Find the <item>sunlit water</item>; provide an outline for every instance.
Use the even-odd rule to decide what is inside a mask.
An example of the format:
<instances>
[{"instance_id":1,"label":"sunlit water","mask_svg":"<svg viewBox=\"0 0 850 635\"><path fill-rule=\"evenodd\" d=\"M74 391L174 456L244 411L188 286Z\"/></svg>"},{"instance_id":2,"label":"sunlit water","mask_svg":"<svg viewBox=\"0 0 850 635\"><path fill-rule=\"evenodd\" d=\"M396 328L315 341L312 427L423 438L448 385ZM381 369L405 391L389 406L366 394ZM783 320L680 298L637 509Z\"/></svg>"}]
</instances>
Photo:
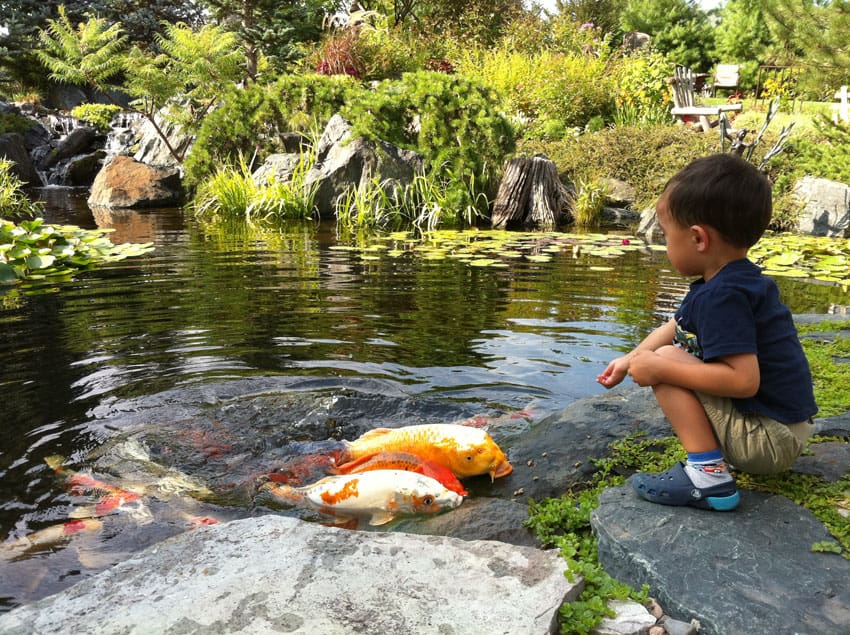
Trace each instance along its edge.
<instances>
[{"instance_id":1,"label":"sunlit water","mask_svg":"<svg viewBox=\"0 0 850 635\"><path fill-rule=\"evenodd\" d=\"M337 242L333 225L307 225L276 232L205 232L179 210L92 214L85 204L85 192L45 190L49 221L114 228L113 242L154 242L154 253L87 272L59 285L0 292L0 375L2 430L0 524L7 548L0 560L0 595L5 609L56 591L208 516L223 520L271 511L252 504L249 484L260 473L274 469L288 443L350 438L373 426L468 419L510 421L514 432L582 397L603 391L594 381L609 359L625 351L672 313L687 283L670 268L662 252L635 252L609 261L564 250L545 264L512 258L508 268L479 268L454 260L427 260L411 254L363 261L356 253L332 249ZM15 541L75 517L87 517L87 504L100 499L68 490L66 474L56 474L44 460L58 454L69 469L91 472L104 481L145 490L144 500L101 514L98 527L71 539L51 540L25 553ZM784 298L795 313L827 313L833 304L848 304L846 293L835 287L782 280ZM181 478L211 489L201 504ZM602 263L615 271L593 270Z\"/></svg>"}]
</instances>

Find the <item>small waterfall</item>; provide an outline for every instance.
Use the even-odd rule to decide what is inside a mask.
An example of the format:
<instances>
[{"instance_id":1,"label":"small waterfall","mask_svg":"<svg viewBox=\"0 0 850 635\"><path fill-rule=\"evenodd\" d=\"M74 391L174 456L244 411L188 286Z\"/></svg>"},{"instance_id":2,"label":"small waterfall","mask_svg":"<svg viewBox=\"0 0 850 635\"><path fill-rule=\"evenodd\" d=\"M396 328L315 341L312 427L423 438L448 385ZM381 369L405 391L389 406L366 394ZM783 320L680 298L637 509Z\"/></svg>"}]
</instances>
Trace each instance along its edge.
<instances>
[{"instance_id":1,"label":"small waterfall","mask_svg":"<svg viewBox=\"0 0 850 635\"><path fill-rule=\"evenodd\" d=\"M116 156L129 153L136 140L138 127L143 122L144 118L141 113L123 112L117 114L111 121L104 148L106 155L104 163L108 163Z\"/></svg>"}]
</instances>

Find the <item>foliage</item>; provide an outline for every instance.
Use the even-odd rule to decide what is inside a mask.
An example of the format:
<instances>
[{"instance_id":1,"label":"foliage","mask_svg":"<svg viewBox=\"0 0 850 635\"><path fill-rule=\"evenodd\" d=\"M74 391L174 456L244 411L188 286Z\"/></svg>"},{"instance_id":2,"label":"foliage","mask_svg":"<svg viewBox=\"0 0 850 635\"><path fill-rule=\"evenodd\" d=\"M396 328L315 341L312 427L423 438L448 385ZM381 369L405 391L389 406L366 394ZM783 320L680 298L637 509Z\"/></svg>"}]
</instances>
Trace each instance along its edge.
<instances>
[{"instance_id":1,"label":"foliage","mask_svg":"<svg viewBox=\"0 0 850 635\"><path fill-rule=\"evenodd\" d=\"M673 66L664 55L656 51L640 49L633 54L624 57L618 65L616 71L618 91L616 98L616 110L614 116L614 123L619 126L670 123L670 110L672 103L672 89L670 81Z\"/></svg>"},{"instance_id":2,"label":"foliage","mask_svg":"<svg viewBox=\"0 0 850 635\"><path fill-rule=\"evenodd\" d=\"M435 42L435 38L398 26L391 26L388 16L372 11L351 13L349 24L331 30L313 50L306 55L305 61L308 72L318 72L326 75L345 74L366 80L379 80L399 77L402 73L422 70L442 55L442 43Z\"/></svg>"},{"instance_id":3,"label":"foliage","mask_svg":"<svg viewBox=\"0 0 850 635\"><path fill-rule=\"evenodd\" d=\"M459 76L427 71L404 74L399 81L387 80L377 85L374 91L363 93L359 101L348 103L342 113L352 121L354 134L370 139L387 141L400 147L417 151L426 161L426 172L446 186L446 206L464 209L477 203L478 193L487 193L496 188L495 178L506 156L513 151L515 142L514 130L497 106L496 95L482 83Z\"/></svg>"},{"instance_id":4,"label":"foliage","mask_svg":"<svg viewBox=\"0 0 850 635\"><path fill-rule=\"evenodd\" d=\"M604 182L598 180L589 182L580 180L578 182L578 192L574 204L572 212L576 226L581 227L593 227L599 225L607 194L607 188Z\"/></svg>"},{"instance_id":5,"label":"foliage","mask_svg":"<svg viewBox=\"0 0 850 635\"><path fill-rule=\"evenodd\" d=\"M524 10L522 0L418 0L414 5L414 18L418 31L424 33L438 33L445 37L471 45L490 46L499 40L512 21L523 15Z\"/></svg>"},{"instance_id":6,"label":"foliage","mask_svg":"<svg viewBox=\"0 0 850 635\"><path fill-rule=\"evenodd\" d=\"M122 107L112 104L86 103L76 107L71 112L72 116L91 125L96 127L100 132L108 132L111 122L115 115L122 111Z\"/></svg>"},{"instance_id":7,"label":"foliage","mask_svg":"<svg viewBox=\"0 0 850 635\"><path fill-rule=\"evenodd\" d=\"M60 6L58 20L49 19L47 28L39 32L39 48L34 51L40 62L50 70L50 77L56 81L79 86L90 86L107 92L118 88L117 80L125 68L123 52L127 39L120 24L108 24L105 19L93 17L74 26L64 6Z\"/></svg>"},{"instance_id":8,"label":"foliage","mask_svg":"<svg viewBox=\"0 0 850 635\"><path fill-rule=\"evenodd\" d=\"M642 127L626 126L606 129L557 142L526 141L520 144L520 150L528 154L543 152L557 165L559 174L564 181L591 181L605 177L621 179L631 184L637 192L635 206L641 209L654 204L667 180L676 172L691 161L719 149L719 138L714 135L696 133L681 126L671 124L667 126Z\"/></svg>"},{"instance_id":9,"label":"foliage","mask_svg":"<svg viewBox=\"0 0 850 635\"><path fill-rule=\"evenodd\" d=\"M619 18L625 4L625 0L557 0L556 5L560 15L575 23L582 24L590 23L594 25L605 33L617 33L619 29Z\"/></svg>"},{"instance_id":10,"label":"foliage","mask_svg":"<svg viewBox=\"0 0 850 635\"><path fill-rule=\"evenodd\" d=\"M850 338L839 336L824 338L816 337L817 333L826 331L833 332L850 329L850 320L812 325L800 325L798 329L801 335L812 334L816 335L800 338L811 367L814 382L816 402L819 408L819 417L825 417L839 415L847 412L850 408L850 364L835 361L850 359Z\"/></svg>"},{"instance_id":11,"label":"foliage","mask_svg":"<svg viewBox=\"0 0 850 635\"><path fill-rule=\"evenodd\" d=\"M119 24L107 26L104 20L92 17L75 28L65 12L60 7L60 19L49 21L49 28L39 34L43 47L37 54L56 80L97 89L107 95L120 88L134 98L134 110L147 118L178 163L184 158L172 145L161 125L160 116L191 132L218 99L232 87L240 76L238 54L234 49L235 37L209 25L195 30L184 24L166 25L165 35L158 35L157 44L162 53L154 54L135 47L125 53L124 46L126 39Z\"/></svg>"},{"instance_id":12,"label":"foliage","mask_svg":"<svg viewBox=\"0 0 850 635\"><path fill-rule=\"evenodd\" d=\"M609 576L598 562L596 541L591 531L590 514L598 505L599 494L606 488L622 484L624 480L620 473L640 470L657 471L682 458L683 452L675 437L658 440L641 439L637 433L611 444L611 453L606 459L592 460L597 469L589 483L577 491L572 490L558 499L547 499L538 503L533 501L529 504L529 517L526 523L543 543L557 546L567 561L569 577L583 576L586 587L577 600L565 603L561 608L560 617L561 632L565 634L590 633L603 618L614 614L607 606L608 599L631 599L646 602L648 587L639 592Z\"/></svg>"},{"instance_id":13,"label":"foliage","mask_svg":"<svg viewBox=\"0 0 850 635\"><path fill-rule=\"evenodd\" d=\"M484 217L489 206L489 202L483 193L472 191L469 196L469 203L464 207L455 207L453 188L444 181L427 174L417 174L409 186L401 189L397 183L379 181L373 178L366 187L352 188L337 206L337 225L346 231L398 229L406 225L415 227L421 232L432 232L443 226L456 227L473 226L477 219Z\"/></svg>"},{"instance_id":14,"label":"foliage","mask_svg":"<svg viewBox=\"0 0 850 635\"><path fill-rule=\"evenodd\" d=\"M284 75L271 85L253 84L246 89L230 93L219 107L207 116L200 128L192 151L185 164L185 185L194 187L213 174L220 166L237 164L241 156L254 156L261 161L271 154L283 151L283 134L289 132L309 132L317 128L322 131L333 114L339 111L344 104L358 99L364 88L347 77L331 77L315 74L301 75ZM226 129L226 136L220 133Z\"/></svg>"},{"instance_id":15,"label":"foliage","mask_svg":"<svg viewBox=\"0 0 850 635\"><path fill-rule=\"evenodd\" d=\"M24 116L13 113L6 113L0 112L0 134L12 133L16 132L21 133L33 127L33 121Z\"/></svg>"},{"instance_id":16,"label":"foliage","mask_svg":"<svg viewBox=\"0 0 850 635\"><path fill-rule=\"evenodd\" d=\"M786 63L797 62L808 67L820 80L816 82L825 89L819 96L831 96L828 92L846 81L847 74L850 69L850 48L846 37L850 24L850 4L844 0L829 2L815 2L811 0L772 0L762 5L775 42L785 44L784 57L782 61Z\"/></svg>"},{"instance_id":17,"label":"foliage","mask_svg":"<svg viewBox=\"0 0 850 635\"><path fill-rule=\"evenodd\" d=\"M45 224L42 218L17 223L0 219L0 284L13 284L23 280L57 280L70 278L75 272L100 263L117 261L149 252L153 249L152 244L129 244L115 245L107 239L103 230L87 230L74 226L57 226Z\"/></svg>"},{"instance_id":18,"label":"foliage","mask_svg":"<svg viewBox=\"0 0 850 635\"><path fill-rule=\"evenodd\" d=\"M524 126L523 136L545 139L546 129L564 131L568 128L585 126L594 116L609 118L614 108L615 83L608 57L579 51L563 52L548 49L532 52L518 51L509 40L499 46L488 49L471 49L454 61L459 72L493 88L500 97L502 108Z\"/></svg>"},{"instance_id":19,"label":"foliage","mask_svg":"<svg viewBox=\"0 0 850 635\"><path fill-rule=\"evenodd\" d=\"M42 210L42 206L30 200L23 192L23 183L11 171L13 163L6 159L0 157L0 219L7 219L37 216Z\"/></svg>"},{"instance_id":20,"label":"foliage","mask_svg":"<svg viewBox=\"0 0 850 635\"><path fill-rule=\"evenodd\" d=\"M803 174L812 174L844 183L850 183L850 127L842 124L836 124L825 116L815 120L815 125L819 135L817 140L805 139L797 143L797 172Z\"/></svg>"},{"instance_id":21,"label":"foliage","mask_svg":"<svg viewBox=\"0 0 850 635\"><path fill-rule=\"evenodd\" d=\"M652 46L677 64L685 65L696 71L709 71L713 57L713 47L714 33L706 15L697 5L686 0L628 0L620 18L620 24L623 31L639 31L652 35Z\"/></svg>"},{"instance_id":22,"label":"foliage","mask_svg":"<svg viewBox=\"0 0 850 635\"><path fill-rule=\"evenodd\" d=\"M208 180L201 184L190 208L197 219L207 223L216 223L240 218L250 222L264 222L312 218L315 213L313 202L316 190L315 185L306 185L305 179L316 157L309 151L300 155L300 159L289 180L285 182L270 177L266 182L256 182L246 161L241 159L238 169L229 167L221 168Z\"/></svg>"},{"instance_id":23,"label":"foliage","mask_svg":"<svg viewBox=\"0 0 850 635\"><path fill-rule=\"evenodd\" d=\"M262 69L261 61L265 60L271 67L279 72L285 69L287 64L301 57L301 43L314 42L320 38L322 21L326 13L332 13L340 3L334 0L308 0L304 1L282 0L202 0L222 29L233 35L239 43L244 57L244 66L247 77L252 80L257 79Z\"/></svg>"},{"instance_id":24,"label":"foliage","mask_svg":"<svg viewBox=\"0 0 850 635\"><path fill-rule=\"evenodd\" d=\"M770 51L773 40L762 6L764 0L729 0L720 10L720 26L716 31L716 58L724 63L737 63L740 68L739 86L743 89L754 90L756 86L758 66L772 61Z\"/></svg>"}]
</instances>

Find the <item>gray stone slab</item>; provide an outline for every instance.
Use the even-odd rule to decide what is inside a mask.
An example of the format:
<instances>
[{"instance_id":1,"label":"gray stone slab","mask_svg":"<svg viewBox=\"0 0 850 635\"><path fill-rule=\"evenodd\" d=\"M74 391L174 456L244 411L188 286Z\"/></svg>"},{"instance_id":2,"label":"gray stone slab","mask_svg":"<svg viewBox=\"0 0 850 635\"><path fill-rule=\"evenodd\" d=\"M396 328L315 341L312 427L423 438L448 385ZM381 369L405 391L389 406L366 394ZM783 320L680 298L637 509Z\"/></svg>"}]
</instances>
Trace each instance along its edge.
<instances>
[{"instance_id":1,"label":"gray stone slab","mask_svg":"<svg viewBox=\"0 0 850 635\"><path fill-rule=\"evenodd\" d=\"M649 585L651 593L672 617L689 622L693 618L700 622L700 635L782 635L786 634L831 635L850 632L850 562L838 555L811 552L812 543L832 539L822 524L807 511L784 497L742 490L742 501L737 511L726 513L657 505L638 498L629 484L603 492L591 522L599 540L599 559L608 573L634 586Z\"/></svg>"},{"instance_id":2,"label":"gray stone slab","mask_svg":"<svg viewBox=\"0 0 850 635\"><path fill-rule=\"evenodd\" d=\"M60 593L0 616L0 634L31 635L60 633L113 634L199 633L283 633L335 635L359 633L415 633L419 635L555 633L559 606L579 594L582 586L570 584L563 574L566 565L558 552L489 541L467 541L446 537L355 531L326 527L280 516L271 515L203 528L172 538Z\"/></svg>"}]
</instances>

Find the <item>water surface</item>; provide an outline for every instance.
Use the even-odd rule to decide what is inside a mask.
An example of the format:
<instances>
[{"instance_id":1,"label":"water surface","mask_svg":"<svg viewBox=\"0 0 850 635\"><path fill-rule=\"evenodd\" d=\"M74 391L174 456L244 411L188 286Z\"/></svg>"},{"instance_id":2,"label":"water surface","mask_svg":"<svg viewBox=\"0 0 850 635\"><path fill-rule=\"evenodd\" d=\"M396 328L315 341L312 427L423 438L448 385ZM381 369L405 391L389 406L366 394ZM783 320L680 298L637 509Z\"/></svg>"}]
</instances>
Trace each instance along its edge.
<instances>
[{"instance_id":1,"label":"water surface","mask_svg":"<svg viewBox=\"0 0 850 635\"><path fill-rule=\"evenodd\" d=\"M334 225L301 225L276 231L210 231L198 226L180 210L91 213L80 190L44 189L48 221L114 228L113 242L154 242L153 253L83 273L65 284L0 291L0 378L4 438L0 447L0 529L8 547L0 561L0 595L5 609L50 594L149 545L212 517L221 520L278 511L254 504L251 488L255 478L289 459L294 444L349 439L374 426L473 419L495 422L493 436L502 441L578 398L603 391L594 380L611 358L627 350L672 314L688 283L671 270L662 252L637 251L609 261L564 249L548 263L513 257L506 268L473 267L456 259L430 260L411 254L365 260L355 252L339 250ZM69 472L80 471L144 494L142 501L90 516L98 497L68 489L67 474L57 474L45 460L58 454ZM782 279L783 297L795 313L827 313L832 305L849 303L839 288ZM24 553L14 542L74 518L96 517L101 525Z\"/></svg>"}]
</instances>

